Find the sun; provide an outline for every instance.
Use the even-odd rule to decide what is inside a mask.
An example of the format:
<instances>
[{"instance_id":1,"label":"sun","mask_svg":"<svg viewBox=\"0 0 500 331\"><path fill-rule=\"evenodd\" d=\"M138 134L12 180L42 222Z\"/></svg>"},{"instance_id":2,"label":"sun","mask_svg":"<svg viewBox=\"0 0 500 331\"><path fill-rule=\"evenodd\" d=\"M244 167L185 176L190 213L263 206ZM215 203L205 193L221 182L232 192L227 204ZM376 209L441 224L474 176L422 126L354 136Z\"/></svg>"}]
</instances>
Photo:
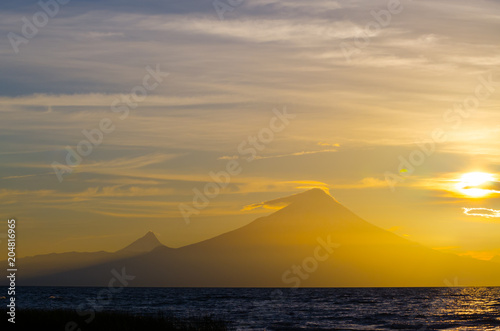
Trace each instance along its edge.
<instances>
[{"instance_id":1,"label":"sun","mask_svg":"<svg viewBox=\"0 0 500 331\"><path fill-rule=\"evenodd\" d=\"M477 187L485 183L496 181L496 177L492 174L481 172L471 172L463 175L458 181L456 185L456 189L462 194L469 197L474 198L483 198L494 192L490 190Z\"/></svg>"}]
</instances>

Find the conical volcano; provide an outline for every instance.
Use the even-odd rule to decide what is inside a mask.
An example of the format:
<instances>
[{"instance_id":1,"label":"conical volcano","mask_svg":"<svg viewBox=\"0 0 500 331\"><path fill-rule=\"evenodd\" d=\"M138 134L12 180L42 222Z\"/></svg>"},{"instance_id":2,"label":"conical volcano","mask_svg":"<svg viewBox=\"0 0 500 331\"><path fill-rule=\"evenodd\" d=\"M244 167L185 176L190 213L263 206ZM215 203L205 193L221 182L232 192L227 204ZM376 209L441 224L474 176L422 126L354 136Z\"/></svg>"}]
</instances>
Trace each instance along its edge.
<instances>
[{"instance_id":1,"label":"conical volcano","mask_svg":"<svg viewBox=\"0 0 500 331\"><path fill-rule=\"evenodd\" d=\"M268 216L259 218L247 225L238 229L198 243L176 249L163 247L151 232L121 251L144 251L145 253L84 268L34 279L32 283L38 285L80 285L107 286L110 270L126 270L127 274L135 276L132 286L241 287L416 287L444 286L452 279L458 279L461 286L500 286L500 264L464 258L430 249L372 225L350 211L326 192L318 189L313 189L299 194L247 206L246 210L263 206L277 206L282 208Z\"/></svg>"}]
</instances>

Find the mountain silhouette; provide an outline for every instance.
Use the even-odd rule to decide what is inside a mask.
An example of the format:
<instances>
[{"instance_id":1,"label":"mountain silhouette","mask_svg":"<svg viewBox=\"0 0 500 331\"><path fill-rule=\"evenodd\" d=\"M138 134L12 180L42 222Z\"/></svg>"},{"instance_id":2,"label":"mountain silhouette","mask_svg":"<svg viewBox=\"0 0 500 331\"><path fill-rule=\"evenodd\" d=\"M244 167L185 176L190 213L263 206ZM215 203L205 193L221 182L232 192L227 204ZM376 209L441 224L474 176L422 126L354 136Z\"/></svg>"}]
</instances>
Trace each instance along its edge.
<instances>
[{"instance_id":1,"label":"mountain silhouette","mask_svg":"<svg viewBox=\"0 0 500 331\"><path fill-rule=\"evenodd\" d=\"M149 231L147 234L132 243L126 247L116 252L119 253L146 253L151 251L157 247L163 246L157 238L153 232Z\"/></svg>"},{"instance_id":2,"label":"mountain silhouette","mask_svg":"<svg viewBox=\"0 0 500 331\"><path fill-rule=\"evenodd\" d=\"M52 274L77 269L102 263L109 261L117 260L146 253L159 246L163 246L158 240L154 233L148 232L147 234L126 247L115 252L107 252L103 251L95 252L77 252L55 253L26 257L18 260L23 267L21 272L23 279L37 277L44 275Z\"/></svg>"},{"instance_id":3,"label":"mountain silhouette","mask_svg":"<svg viewBox=\"0 0 500 331\"><path fill-rule=\"evenodd\" d=\"M370 287L444 286L447 279L459 278L460 286L489 286L500 285L500 265L444 253L428 248L370 224L354 214L323 190L313 189L305 192L251 206L256 207L265 205L286 206L271 215L259 218L247 225L235 230L201 242L176 249L169 248L160 244L154 235L150 233L122 250L126 252L135 251L136 256L115 252L111 259L76 269L37 276L23 281L23 285L107 286L113 270L125 270L127 274L135 277L129 286L200 287Z\"/></svg>"}]
</instances>

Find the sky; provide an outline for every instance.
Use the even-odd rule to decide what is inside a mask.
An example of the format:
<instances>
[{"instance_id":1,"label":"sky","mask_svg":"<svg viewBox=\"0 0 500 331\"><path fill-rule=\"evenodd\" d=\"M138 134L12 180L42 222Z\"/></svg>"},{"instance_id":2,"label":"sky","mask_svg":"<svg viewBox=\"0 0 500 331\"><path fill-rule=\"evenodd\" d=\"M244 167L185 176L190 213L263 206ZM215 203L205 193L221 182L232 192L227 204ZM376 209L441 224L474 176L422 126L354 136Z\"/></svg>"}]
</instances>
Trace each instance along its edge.
<instances>
[{"instance_id":1,"label":"sky","mask_svg":"<svg viewBox=\"0 0 500 331\"><path fill-rule=\"evenodd\" d=\"M235 229L273 211L260 203L316 187L327 189L338 201L369 222L427 246L447 252L484 259L500 254L499 182L500 178L500 48L499 43L500 1L423 1L243 0L107 1L61 0L42 7L35 1L22 0L0 2L0 208L5 231L7 217L18 220L18 254L22 256L69 251L117 250L152 230L166 246L179 247ZM462 175L475 172L491 174L486 183L463 180ZM486 185L487 194L478 197L463 192L470 185Z\"/></svg>"}]
</instances>

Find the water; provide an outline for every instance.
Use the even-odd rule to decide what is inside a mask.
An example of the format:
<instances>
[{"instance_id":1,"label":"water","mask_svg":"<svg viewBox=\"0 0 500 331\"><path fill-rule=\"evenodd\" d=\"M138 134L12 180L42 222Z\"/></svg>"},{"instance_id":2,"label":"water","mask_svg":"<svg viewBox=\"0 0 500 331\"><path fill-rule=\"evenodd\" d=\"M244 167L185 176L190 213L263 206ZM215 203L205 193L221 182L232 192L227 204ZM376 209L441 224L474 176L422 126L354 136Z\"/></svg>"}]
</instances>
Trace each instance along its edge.
<instances>
[{"instance_id":1,"label":"water","mask_svg":"<svg viewBox=\"0 0 500 331\"><path fill-rule=\"evenodd\" d=\"M233 329L240 330L297 330L301 329L358 330L500 330L500 288L424 288L332 289L278 289L165 288L124 288L122 292L113 294L108 298L108 288L21 287L17 293L18 308L55 309L59 308L88 310L94 308L98 314L99 309L126 311L141 314L149 314L159 311L169 312L178 317L209 315L226 320ZM97 300L100 292L102 300Z\"/></svg>"}]
</instances>

